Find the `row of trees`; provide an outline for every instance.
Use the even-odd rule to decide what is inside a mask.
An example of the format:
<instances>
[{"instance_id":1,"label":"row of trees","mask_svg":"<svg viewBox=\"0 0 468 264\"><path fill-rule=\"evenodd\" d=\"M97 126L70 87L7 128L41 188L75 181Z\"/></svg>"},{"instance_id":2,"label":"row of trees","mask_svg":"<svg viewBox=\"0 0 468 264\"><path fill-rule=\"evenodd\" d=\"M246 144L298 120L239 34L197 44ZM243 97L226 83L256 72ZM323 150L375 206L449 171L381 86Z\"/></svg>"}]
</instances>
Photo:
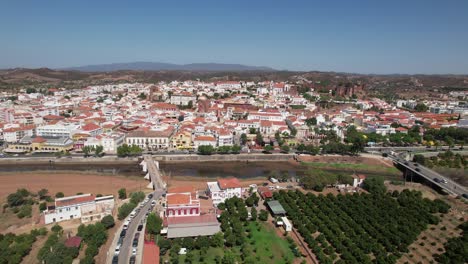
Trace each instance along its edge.
<instances>
[{"instance_id":1,"label":"row of trees","mask_svg":"<svg viewBox=\"0 0 468 264\"><path fill-rule=\"evenodd\" d=\"M136 207L140 202L144 200L145 196L145 195L142 191L138 192L131 193L130 197L130 201L126 203L119 207L118 212L118 219L121 220L125 219ZM123 195L121 195L121 190L119 190L119 197L123 197ZM125 195L126 197L126 193L125 191Z\"/></svg>"},{"instance_id":2,"label":"row of trees","mask_svg":"<svg viewBox=\"0 0 468 264\"><path fill-rule=\"evenodd\" d=\"M339 173L331 173L323 170L317 169L313 170L309 170L302 176L300 180L301 184L305 189L310 190L314 190L320 192L327 186L338 184L353 184L353 179L350 175Z\"/></svg>"},{"instance_id":3,"label":"row of trees","mask_svg":"<svg viewBox=\"0 0 468 264\"><path fill-rule=\"evenodd\" d=\"M84 157L88 157L91 155L93 155L95 157L99 157L103 156L104 153L103 152L104 149L102 145L98 145L96 146L84 146L82 149L82 150Z\"/></svg>"},{"instance_id":4,"label":"row of trees","mask_svg":"<svg viewBox=\"0 0 468 264\"><path fill-rule=\"evenodd\" d=\"M437 255L435 259L442 264L461 264L468 263L468 222L463 222L459 227L462 231L461 236L448 239L448 240L444 245L445 251L442 255Z\"/></svg>"},{"instance_id":5,"label":"row of trees","mask_svg":"<svg viewBox=\"0 0 468 264\"><path fill-rule=\"evenodd\" d=\"M235 154L239 154L241 150L241 147L237 145L229 146L221 146L217 148L214 147L210 145L200 145L197 150L201 155L210 155L215 153L222 154L230 154L228 153Z\"/></svg>"},{"instance_id":6,"label":"row of trees","mask_svg":"<svg viewBox=\"0 0 468 264\"><path fill-rule=\"evenodd\" d=\"M19 264L25 256L29 254L33 244L36 240L38 236L44 236L47 234L47 230L44 228L39 229L33 229L30 233L18 235L11 233L4 234L0 234L0 263Z\"/></svg>"},{"instance_id":7,"label":"row of trees","mask_svg":"<svg viewBox=\"0 0 468 264\"><path fill-rule=\"evenodd\" d=\"M433 213L447 213L449 206L440 200L432 201L428 199L423 199L420 192L405 190L401 192L388 193L379 191L369 194L365 193L349 195L315 195L311 193L305 194L299 191L281 191L274 194L274 198L280 201L294 225L316 256L320 263L395 263L403 253L408 251L408 247L429 224L438 224L439 218Z\"/></svg>"},{"instance_id":8,"label":"row of trees","mask_svg":"<svg viewBox=\"0 0 468 264\"><path fill-rule=\"evenodd\" d=\"M64 243L63 230L61 226L57 224L51 228L52 233L50 234L43 247L38 251L37 259L42 263L59 263L70 264L74 261L72 260L77 257L79 253L79 248L73 247L66 247Z\"/></svg>"},{"instance_id":9,"label":"row of trees","mask_svg":"<svg viewBox=\"0 0 468 264\"><path fill-rule=\"evenodd\" d=\"M4 209L8 208L20 218L31 217L32 213L32 206L35 204L40 203L39 208L42 211L46 209L46 202L53 202L52 198L48 194L48 189L40 189L37 193L31 192L24 188L20 188L14 193L9 194L7 197L7 203L3 206Z\"/></svg>"},{"instance_id":10,"label":"row of trees","mask_svg":"<svg viewBox=\"0 0 468 264\"><path fill-rule=\"evenodd\" d=\"M440 153L436 156L434 156L427 158L422 155L418 154L414 155L413 160L414 161L420 164L431 168L435 167L458 168L465 168L468 166L468 162L467 157L459 154L459 153L455 154L451 151L447 151L443 153Z\"/></svg>"},{"instance_id":11,"label":"row of trees","mask_svg":"<svg viewBox=\"0 0 468 264\"><path fill-rule=\"evenodd\" d=\"M111 218L105 219L103 218L104 222L106 225L101 222L98 222L94 224L90 224L86 225L83 224L79 226L77 235L83 239L83 242L87 244L85 252L85 256L80 262L80 264L94 264L95 262L94 257L99 254L99 249L107 240L108 236L107 232L107 228L113 227L113 224L109 224Z\"/></svg>"},{"instance_id":12,"label":"row of trees","mask_svg":"<svg viewBox=\"0 0 468 264\"><path fill-rule=\"evenodd\" d=\"M142 155L143 149L136 145L131 145L123 144L117 148L117 155L120 157L130 157Z\"/></svg>"}]
</instances>

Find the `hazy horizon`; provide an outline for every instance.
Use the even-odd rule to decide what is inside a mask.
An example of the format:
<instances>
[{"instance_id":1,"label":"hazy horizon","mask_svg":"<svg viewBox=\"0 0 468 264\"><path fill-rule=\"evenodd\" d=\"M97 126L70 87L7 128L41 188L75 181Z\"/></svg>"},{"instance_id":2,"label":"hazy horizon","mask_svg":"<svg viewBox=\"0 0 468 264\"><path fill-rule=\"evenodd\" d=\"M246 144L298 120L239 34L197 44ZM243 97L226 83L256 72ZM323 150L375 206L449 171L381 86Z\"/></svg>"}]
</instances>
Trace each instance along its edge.
<instances>
[{"instance_id":1,"label":"hazy horizon","mask_svg":"<svg viewBox=\"0 0 468 264\"><path fill-rule=\"evenodd\" d=\"M200 1L155 2L135 1L130 2L104 1L54 2L50 1L4 2L0 4L0 26L3 40L0 44L0 68L46 68L58 69L91 65L142 62L157 62L178 64L207 63L238 64L252 66L270 67L277 70L304 71L326 71L369 74L468 74L468 35L465 27L468 23L468 17L464 14L468 7L468 1L451 1L447 3L433 0L397 1L387 2L365 1L353 2L336 0L326 2L306 1L271 2L267 1L238 1L234 2Z\"/></svg>"}]
</instances>

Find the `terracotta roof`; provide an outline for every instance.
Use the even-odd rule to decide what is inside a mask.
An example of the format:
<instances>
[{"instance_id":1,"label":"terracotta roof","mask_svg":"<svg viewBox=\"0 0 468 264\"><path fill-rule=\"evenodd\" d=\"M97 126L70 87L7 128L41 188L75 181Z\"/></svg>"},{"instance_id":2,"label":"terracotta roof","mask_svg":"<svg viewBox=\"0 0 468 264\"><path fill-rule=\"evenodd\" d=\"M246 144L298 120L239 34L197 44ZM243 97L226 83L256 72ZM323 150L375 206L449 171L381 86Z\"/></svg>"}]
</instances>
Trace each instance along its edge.
<instances>
[{"instance_id":1,"label":"terracotta roof","mask_svg":"<svg viewBox=\"0 0 468 264\"><path fill-rule=\"evenodd\" d=\"M62 198L59 198L62 200L55 201L56 207L60 207L67 206L84 203L91 202L95 200L95 196L94 195L90 195L88 196L83 196L71 198L67 199L66 197Z\"/></svg>"},{"instance_id":2,"label":"terracotta roof","mask_svg":"<svg viewBox=\"0 0 468 264\"><path fill-rule=\"evenodd\" d=\"M216 141L216 139L214 137L210 136L199 136L197 137L193 140L200 141Z\"/></svg>"},{"instance_id":3,"label":"terracotta roof","mask_svg":"<svg viewBox=\"0 0 468 264\"><path fill-rule=\"evenodd\" d=\"M87 124L83 126L82 125L82 130L87 131L92 131L97 130L101 128L100 126L93 123L89 123Z\"/></svg>"},{"instance_id":4,"label":"terracotta roof","mask_svg":"<svg viewBox=\"0 0 468 264\"><path fill-rule=\"evenodd\" d=\"M228 179L220 179L219 178L218 183L221 189L234 188L241 188L239 180L236 178L230 178Z\"/></svg>"},{"instance_id":5,"label":"terracotta roof","mask_svg":"<svg viewBox=\"0 0 468 264\"><path fill-rule=\"evenodd\" d=\"M190 195L184 194L173 194L171 195L167 195L167 204L170 205L187 204L191 203L190 202Z\"/></svg>"}]
</instances>

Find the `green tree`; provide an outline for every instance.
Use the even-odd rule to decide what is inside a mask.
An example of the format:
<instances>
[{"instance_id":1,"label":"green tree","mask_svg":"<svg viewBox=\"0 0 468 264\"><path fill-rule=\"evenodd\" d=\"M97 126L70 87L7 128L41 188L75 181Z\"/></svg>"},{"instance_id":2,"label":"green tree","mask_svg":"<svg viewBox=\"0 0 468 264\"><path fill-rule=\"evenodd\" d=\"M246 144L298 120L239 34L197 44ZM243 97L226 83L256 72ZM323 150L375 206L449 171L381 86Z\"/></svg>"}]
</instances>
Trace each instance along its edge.
<instances>
[{"instance_id":1,"label":"green tree","mask_svg":"<svg viewBox=\"0 0 468 264\"><path fill-rule=\"evenodd\" d=\"M268 144L264 146L264 151L267 152L271 152L273 149L274 148L270 145Z\"/></svg>"},{"instance_id":2,"label":"green tree","mask_svg":"<svg viewBox=\"0 0 468 264\"><path fill-rule=\"evenodd\" d=\"M89 146L84 146L83 148L82 146L82 151L84 155L84 157L88 157L93 150L93 147Z\"/></svg>"},{"instance_id":3,"label":"green tree","mask_svg":"<svg viewBox=\"0 0 468 264\"><path fill-rule=\"evenodd\" d=\"M305 121L306 125L309 126L313 126L317 125L317 119L314 117L310 118L307 118Z\"/></svg>"},{"instance_id":4,"label":"green tree","mask_svg":"<svg viewBox=\"0 0 468 264\"><path fill-rule=\"evenodd\" d=\"M146 229L149 234L157 235L160 234L162 226L163 221L162 220L160 217L153 213L150 213L148 216L146 224Z\"/></svg>"},{"instance_id":5,"label":"green tree","mask_svg":"<svg viewBox=\"0 0 468 264\"><path fill-rule=\"evenodd\" d=\"M252 221L256 221L257 219L257 209L254 207L252 207L251 210L251 219Z\"/></svg>"},{"instance_id":6,"label":"green tree","mask_svg":"<svg viewBox=\"0 0 468 264\"><path fill-rule=\"evenodd\" d=\"M231 151L233 154L237 154L240 153L241 149L242 148L238 145L234 145L231 147Z\"/></svg>"},{"instance_id":7,"label":"green tree","mask_svg":"<svg viewBox=\"0 0 468 264\"><path fill-rule=\"evenodd\" d=\"M289 153L290 149L291 148L287 145L283 145L282 147L281 145L281 150L286 153Z\"/></svg>"},{"instance_id":8,"label":"green tree","mask_svg":"<svg viewBox=\"0 0 468 264\"><path fill-rule=\"evenodd\" d=\"M51 229L52 232L56 233L60 233L63 229L59 224L55 224Z\"/></svg>"},{"instance_id":9,"label":"green tree","mask_svg":"<svg viewBox=\"0 0 468 264\"><path fill-rule=\"evenodd\" d=\"M138 97L139 99L144 100L148 97L146 96L143 92L139 94Z\"/></svg>"},{"instance_id":10,"label":"green tree","mask_svg":"<svg viewBox=\"0 0 468 264\"><path fill-rule=\"evenodd\" d=\"M428 108L429 109L427 105L426 107L426 105L422 103L418 103L415 107L414 110L418 112L427 112Z\"/></svg>"},{"instance_id":11,"label":"green tree","mask_svg":"<svg viewBox=\"0 0 468 264\"><path fill-rule=\"evenodd\" d=\"M242 133L240 138L241 140L241 145L245 145L247 143L248 139L246 134L244 133Z\"/></svg>"},{"instance_id":12,"label":"green tree","mask_svg":"<svg viewBox=\"0 0 468 264\"><path fill-rule=\"evenodd\" d=\"M103 147L102 145L97 145L94 150L95 153L93 154L97 157L101 157L103 153L104 148Z\"/></svg>"},{"instance_id":13,"label":"green tree","mask_svg":"<svg viewBox=\"0 0 468 264\"><path fill-rule=\"evenodd\" d=\"M214 151L214 147L210 145L202 145L198 147L198 152L202 155L211 155Z\"/></svg>"},{"instance_id":14,"label":"green tree","mask_svg":"<svg viewBox=\"0 0 468 264\"><path fill-rule=\"evenodd\" d=\"M113 219L112 215L108 215L106 216L101 219L101 223L105 226L106 229L112 228L115 224L114 217Z\"/></svg>"},{"instance_id":15,"label":"green tree","mask_svg":"<svg viewBox=\"0 0 468 264\"><path fill-rule=\"evenodd\" d=\"M57 192L55 196L57 198L63 198L64 197L64 193L62 192Z\"/></svg>"},{"instance_id":16,"label":"green tree","mask_svg":"<svg viewBox=\"0 0 468 264\"><path fill-rule=\"evenodd\" d=\"M122 200L127 198L127 196L126 189L124 188L122 188L118 190L118 195L119 199L123 199Z\"/></svg>"},{"instance_id":17,"label":"green tree","mask_svg":"<svg viewBox=\"0 0 468 264\"><path fill-rule=\"evenodd\" d=\"M257 132L255 128L249 128L249 134L256 134Z\"/></svg>"},{"instance_id":18,"label":"green tree","mask_svg":"<svg viewBox=\"0 0 468 264\"><path fill-rule=\"evenodd\" d=\"M369 192L375 194L382 194L386 193L386 188L384 184L384 178L379 176L375 176L367 178L366 178L363 183L363 188Z\"/></svg>"},{"instance_id":19,"label":"green tree","mask_svg":"<svg viewBox=\"0 0 468 264\"><path fill-rule=\"evenodd\" d=\"M263 221L267 221L268 219L268 212L266 210L262 209L261 211L260 209L259 217L258 215L259 220Z\"/></svg>"},{"instance_id":20,"label":"green tree","mask_svg":"<svg viewBox=\"0 0 468 264\"><path fill-rule=\"evenodd\" d=\"M42 189L38 191L38 195L40 200L46 199L46 198L48 195L48 190L43 188L44 189Z\"/></svg>"}]
</instances>

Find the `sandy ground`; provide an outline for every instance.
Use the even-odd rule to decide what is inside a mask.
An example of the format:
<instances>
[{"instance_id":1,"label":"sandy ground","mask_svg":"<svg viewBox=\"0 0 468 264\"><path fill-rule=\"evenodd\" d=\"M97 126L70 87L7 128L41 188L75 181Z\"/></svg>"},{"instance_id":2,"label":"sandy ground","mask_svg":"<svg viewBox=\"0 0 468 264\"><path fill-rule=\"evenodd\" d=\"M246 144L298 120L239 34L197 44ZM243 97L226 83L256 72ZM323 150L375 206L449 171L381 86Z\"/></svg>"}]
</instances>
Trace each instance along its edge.
<instances>
[{"instance_id":1,"label":"sandy ground","mask_svg":"<svg viewBox=\"0 0 468 264\"><path fill-rule=\"evenodd\" d=\"M143 177L139 175L132 177L117 176L93 174L83 174L76 172L58 172L54 173L48 172L28 172L26 173L0 173L0 201L3 201L10 193L14 192L19 188L25 188L31 191L37 191L43 188L49 189L49 194L54 195L58 192L62 192L66 195L73 195L79 192L98 194L112 194L117 195L118 188L126 188L128 192L134 191L145 188L147 184Z\"/></svg>"}]
</instances>

